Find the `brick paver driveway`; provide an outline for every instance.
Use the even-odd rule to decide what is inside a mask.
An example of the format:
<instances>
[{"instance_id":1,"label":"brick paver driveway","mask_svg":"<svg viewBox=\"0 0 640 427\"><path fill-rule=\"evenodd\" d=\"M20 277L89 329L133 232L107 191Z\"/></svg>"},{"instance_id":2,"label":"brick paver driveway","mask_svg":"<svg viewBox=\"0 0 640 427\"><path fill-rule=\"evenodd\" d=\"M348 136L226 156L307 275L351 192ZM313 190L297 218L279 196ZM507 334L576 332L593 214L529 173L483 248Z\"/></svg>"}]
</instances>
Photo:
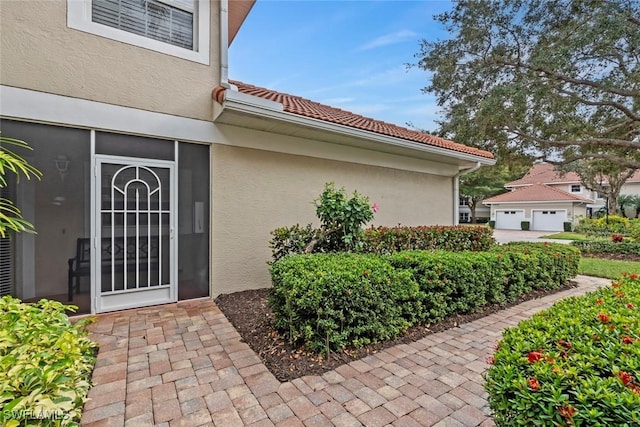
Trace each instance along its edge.
<instances>
[{"instance_id":1,"label":"brick paver driveway","mask_svg":"<svg viewBox=\"0 0 640 427\"><path fill-rule=\"evenodd\" d=\"M82 424L93 426L190 426L211 425L229 427L245 425L264 426L386 426L485 426L492 425L481 376L486 367L485 358L490 355L503 329L569 295L578 295L610 282L603 279L580 276L578 288L524 303L444 332L434 334L408 345L397 345L319 376L309 376L283 383L276 380L212 301L200 300L102 315L92 327L92 338L101 344L93 378L94 386L89 393L90 401L85 405Z\"/></svg>"}]
</instances>

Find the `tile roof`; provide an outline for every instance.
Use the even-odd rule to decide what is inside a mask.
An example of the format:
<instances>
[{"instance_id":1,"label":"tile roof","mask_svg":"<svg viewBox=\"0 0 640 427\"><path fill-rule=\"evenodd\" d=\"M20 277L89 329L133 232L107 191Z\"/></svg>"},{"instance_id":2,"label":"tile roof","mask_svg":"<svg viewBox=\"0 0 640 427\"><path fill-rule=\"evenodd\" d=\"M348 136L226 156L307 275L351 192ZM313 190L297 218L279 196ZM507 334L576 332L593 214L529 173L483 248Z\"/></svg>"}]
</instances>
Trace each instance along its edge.
<instances>
[{"instance_id":1,"label":"tile roof","mask_svg":"<svg viewBox=\"0 0 640 427\"><path fill-rule=\"evenodd\" d=\"M546 184L560 182L574 182L578 183L581 181L578 175L574 172L569 172L562 176L555 168L555 166L549 163L538 163L533 165L523 177L517 180L505 184L506 187L535 184Z\"/></svg>"},{"instance_id":2,"label":"tile roof","mask_svg":"<svg viewBox=\"0 0 640 427\"><path fill-rule=\"evenodd\" d=\"M379 134L468 154L491 159L494 157L492 153L427 134L363 116L300 97L263 88L237 81L231 80L229 82L237 87L240 93L255 96L282 104L284 111L293 114ZM213 91L213 96L218 102L222 103L225 90L217 86Z\"/></svg>"},{"instance_id":3,"label":"tile roof","mask_svg":"<svg viewBox=\"0 0 640 427\"><path fill-rule=\"evenodd\" d=\"M486 199L485 199L483 203L489 203L530 202L559 201L569 201L592 202L592 200L569 193L547 185L539 184L526 185L528 186L521 187L509 192Z\"/></svg>"},{"instance_id":4,"label":"tile roof","mask_svg":"<svg viewBox=\"0 0 640 427\"><path fill-rule=\"evenodd\" d=\"M538 163L533 165L527 173L520 179L505 184L505 187L512 187L525 185L538 184L567 183L580 183L581 181L580 177L574 172L569 172L563 175L555 169L555 166L549 163ZM633 182L640 181L640 171L638 171L626 182Z\"/></svg>"}]
</instances>

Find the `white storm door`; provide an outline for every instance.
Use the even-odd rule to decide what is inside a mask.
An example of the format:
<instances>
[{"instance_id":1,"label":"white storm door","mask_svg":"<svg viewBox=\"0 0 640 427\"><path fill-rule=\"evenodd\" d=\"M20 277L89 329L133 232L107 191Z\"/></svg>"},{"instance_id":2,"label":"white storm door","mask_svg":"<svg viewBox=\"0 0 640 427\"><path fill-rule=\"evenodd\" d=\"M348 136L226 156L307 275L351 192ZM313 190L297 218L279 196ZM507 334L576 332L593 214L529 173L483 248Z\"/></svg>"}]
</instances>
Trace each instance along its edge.
<instances>
[{"instance_id":1,"label":"white storm door","mask_svg":"<svg viewBox=\"0 0 640 427\"><path fill-rule=\"evenodd\" d=\"M96 155L96 232L93 245L95 312L102 312L174 302L177 300L177 276L176 203L175 162L169 161L100 155Z\"/></svg>"}]
</instances>

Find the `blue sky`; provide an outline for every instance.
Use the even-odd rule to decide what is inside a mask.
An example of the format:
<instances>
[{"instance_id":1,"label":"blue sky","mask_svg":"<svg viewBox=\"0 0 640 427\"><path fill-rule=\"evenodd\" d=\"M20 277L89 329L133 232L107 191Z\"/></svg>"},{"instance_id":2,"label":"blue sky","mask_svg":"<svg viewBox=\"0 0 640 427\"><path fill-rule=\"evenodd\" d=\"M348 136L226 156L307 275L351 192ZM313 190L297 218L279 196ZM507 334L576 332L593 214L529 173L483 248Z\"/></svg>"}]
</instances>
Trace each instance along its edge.
<instances>
[{"instance_id":1,"label":"blue sky","mask_svg":"<svg viewBox=\"0 0 640 427\"><path fill-rule=\"evenodd\" d=\"M421 89L428 85L429 73L415 68L408 70L404 64L414 62L422 39L434 40L447 38L447 34L440 24L433 20L433 15L451 9L452 5L447 1L431 1L353 0L349 1L275 0L258 0L229 49L230 78L248 83L300 96L370 117L404 126L409 122L419 129L434 130L439 109L431 95L423 94Z\"/></svg>"}]
</instances>

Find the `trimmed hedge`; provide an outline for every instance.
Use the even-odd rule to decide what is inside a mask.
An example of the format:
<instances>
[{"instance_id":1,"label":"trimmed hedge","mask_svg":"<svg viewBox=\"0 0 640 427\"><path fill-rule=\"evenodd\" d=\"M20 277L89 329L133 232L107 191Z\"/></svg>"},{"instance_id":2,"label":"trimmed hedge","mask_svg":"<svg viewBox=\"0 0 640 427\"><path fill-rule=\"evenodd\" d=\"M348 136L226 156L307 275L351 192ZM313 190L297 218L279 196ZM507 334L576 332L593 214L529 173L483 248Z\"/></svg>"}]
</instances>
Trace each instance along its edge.
<instances>
[{"instance_id":1,"label":"trimmed hedge","mask_svg":"<svg viewBox=\"0 0 640 427\"><path fill-rule=\"evenodd\" d=\"M376 256L341 253L336 254L290 255L274 263L271 268L273 288L269 296L269 303L275 317L275 327L286 332L291 342L303 344L308 350L317 351L341 348L348 345L360 346L394 337L410 327L417 319L417 315L422 312L420 302L424 296L409 271L397 270L386 260Z\"/></svg>"},{"instance_id":2,"label":"trimmed hedge","mask_svg":"<svg viewBox=\"0 0 640 427\"><path fill-rule=\"evenodd\" d=\"M388 257L393 266L399 269L410 271L417 282L425 296L422 304L424 311L419 317L423 320L431 323L439 321L452 314L472 312L488 304L505 302L504 289L506 273L511 266L508 261L502 257L486 252L462 252L458 253L441 251L434 252L418 251L394 253Z\"/></svg>"},{"instance_id":3,"label":"trimmed hedge","mask_svg":"<svg viewBox=\"0 0 640 427\"><path fill-rule=\"evenodd\" d=\"M537 289L555 289L563 285L571 278L577 276L580 257L580 252L575 248L569 245L554 243L533 243L513 242L492 247L490 252L502 255L510 259L513 267L508 270L507 292L511 297Z\"/></svg>"},{"instance_id":4,"label":"trimmed hedge","mask_svg":"<svg viewBox=\"0 0 640 427\"><path fill-rule=\"evenodd\" d=\"M595 425L628 426L640 425L640 276L628 274L611 285L581 297L573 297L562 300L549 309L534 315L531 319L520 322L518 326L505 331L495 353L489 360L492 365L485 375L488 399L497 426L562 425L590 426Z\"/></svg>"},{"instance_id":5,"label":"trimmed hedge","mask_svg":"<svg viewBox=\"0 0 640 427\"><path fill-rule=\"evenodd\" d=\"M90 377L95 361L96 344L88 339L85 327L91 320L87 319L72 325L64 310L78 307L64 305L58 302L44 299L34 304L26 304L17 299L8 296L0 298L0 409L0 425L12 426L25 425L46 425L57 426L78 425L90 383Z\"/></svg>"},{"instance_id":6,"label":"trimmed hedge","mask_svg":"<svg viewBox=\"0 0 640 427\"><path fill-rule=\"evenodd\" d=\"M524 293L533 289L549 289L561 286L576 272L579 254L576 249L565 245L507 244L501 251L483 252L406 251L390 255L338 253L332 254L289 255L274 263L271 268L273 284L269 299L277 328L287 334L290 342L314 351L336 350L348 346L359 346L396 337L410 326L422 322L437 322L452 314L477 311L484 305L512 301Z\"/></svg>"},{"instance_id":7,"label":"trimmed hedge","mask_svg":"<svg viewBox=\"0 0 640 427\"><path fill-rule=\"evenodd\" d=\"M640 255L640 242L632 242L592 241L574 241L570 244L576 247L583 253L596 254L606 253L615 254Z\"/></svg>"},{"instance_id":8,"label":"trimmed hedge","mask_svg":"<svg viewBox=\"0 0 640 427\"><path fill-rule=\"evenodd\" d=\"M485 251L495 244L492 229L482 226L448 226L384 227L366 228L364 237L365 251L370 253L385 254L408 250L443 250L456 252L465 251Z\"/></svg>"},{"instance_id":9,"label":"trimmed hedge","mask_svg":"<svg viewBox=\"0 0 640 427\"><path fill-rule=\"evenodd\" d=\"M358 251L364 253L387 254L407 250L444 250L456 252L463 251L485 251L495 244L492 229L485 227L446 226L386 227L380 227L365 229L362 238L362 248ZM306 246L314 239L319 240L313 247L313 253L321 253L334 252L328 242L322 240L322 230L313 228L311 224L304 226L297 225L277 228L271 232L272 238L269 244L274 262L287 255L304 253Z\"/></svg>"}]
</instances>

